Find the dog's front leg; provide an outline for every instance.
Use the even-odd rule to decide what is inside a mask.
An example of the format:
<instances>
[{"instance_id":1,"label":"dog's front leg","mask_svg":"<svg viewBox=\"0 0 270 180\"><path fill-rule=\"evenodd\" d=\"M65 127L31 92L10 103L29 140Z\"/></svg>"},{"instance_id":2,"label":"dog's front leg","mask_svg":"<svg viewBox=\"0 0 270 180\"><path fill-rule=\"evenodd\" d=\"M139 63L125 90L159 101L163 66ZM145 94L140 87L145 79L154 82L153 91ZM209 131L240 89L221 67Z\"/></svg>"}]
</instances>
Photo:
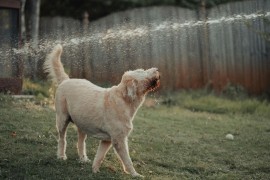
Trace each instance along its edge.
<instances>
[{"instance_id":1,"label":"dog's front leg","mask_svg":"<svg viewBox=\"0 0 270 180\"><path fill-rule=\"evenodd\" d=\"M92 167L94 173L97 173L99 170L100 166L111 146L111 141L100 141L100 143L95 157L94 160Z\"/></svg>"},{"instance_id":2,"label":"dog's front leg","mask_svg":"<svg viewBox=\"0 0 270 180\"><path fill-rule=\"evenodd\" d=\"M121 161L125 172L128 173L130 173L132 176L143 177L143 176L136 172L136 171L133 166L133 164L130 157L128 147L127 137L123 137L125 138L120 138L114 139L112 140L113 146Z\"/></svg>"},{"instance_id":3,"label":"dog's front leg","mask_svg":"<svg viewBox=\"0 0 270 180\"><path fill-rule=\"evenodd\" d=\"M78 151L79 159L81 162L90 162L90 161L87 156L86 151L86 146L85 141L87 137L87 134L83 132L80 128L77 128L78 132L78 140L77 147Z\"/></svg>"}]
</instances>

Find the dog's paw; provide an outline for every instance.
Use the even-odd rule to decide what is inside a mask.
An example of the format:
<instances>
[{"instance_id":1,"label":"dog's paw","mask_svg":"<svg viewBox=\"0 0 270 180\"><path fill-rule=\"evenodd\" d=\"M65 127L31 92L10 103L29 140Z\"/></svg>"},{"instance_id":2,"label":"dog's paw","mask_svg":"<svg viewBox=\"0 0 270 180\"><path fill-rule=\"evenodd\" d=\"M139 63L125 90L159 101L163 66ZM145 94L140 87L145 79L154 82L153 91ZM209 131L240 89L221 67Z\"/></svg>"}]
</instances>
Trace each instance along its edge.
<instances>
[{"instance_id":1,"label":"dog's paw","mask_svg":"<svg viewBox=\"0 0 270 180\"><path fill-rule=\"evenodd\" d=\"M136 172L130 175L134 176L132 177L144 178L144 176Z\"/></svg>"},{"instance_id":2,"label":"dog's paw","mask_svg":"<svg viewBox=\"0 0 270 180\"><path fill-rule=\"evenodd\" d=\"M98 173L99 171L99 167L101 166L92 166L92 172L94 173Z\"/></svg>"},{"instance_id":3,"label":"dog's paw","mask_svg":"<svg viewBox=\"0 0 270 180\"><path fill-rule=\"evenodd\" d=\"M65 155L61 156L59 155L58 154L57 159L63 160L67 160L67 156Z\"/></svg>"},{"instance_id":4,"label":"dog's paw","mask_svg":"<svg viewBox=\"0 0 270 180\"><path fill-rule=\"evenodd\" d=\"M86 156L82 156L84 157L80 157L79 160L81 163L90 163L92 161Z\"/></svg>"},{"instance_id":5,"label":"dog's paw","mask_svg":"<svg viewBox=\"0 0 270 180\"><path fill-rule=\"evenodd\" d=\"M92 169L93 173L98 173L99 171L99 167L93 167Z\"/></svg>"}]
</instances>

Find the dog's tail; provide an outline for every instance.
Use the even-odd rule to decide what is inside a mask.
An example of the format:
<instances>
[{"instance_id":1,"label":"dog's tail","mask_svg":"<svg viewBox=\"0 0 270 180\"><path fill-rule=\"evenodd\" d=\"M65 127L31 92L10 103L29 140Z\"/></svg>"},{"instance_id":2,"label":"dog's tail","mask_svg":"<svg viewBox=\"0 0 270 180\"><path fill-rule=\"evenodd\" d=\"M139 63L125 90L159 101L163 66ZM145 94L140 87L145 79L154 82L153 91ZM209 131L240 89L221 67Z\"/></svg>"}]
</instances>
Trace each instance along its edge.
<instances>
[{"instance_id":1,"label":"dog's tail","mask_svg":"<svg viewBox=\"0 0 270 180\"><path fill-rule=\"evenodd\" d=\"M65 72L60 58L62 53L62 47L59 43L58 45L56 45L52 51L47 57L44 63L43 67L44 71L48 73L48 77L54 82L55 82L59 85L62 82L67 79L69 79L69 77Z\"/></svg>"}]
</instances>

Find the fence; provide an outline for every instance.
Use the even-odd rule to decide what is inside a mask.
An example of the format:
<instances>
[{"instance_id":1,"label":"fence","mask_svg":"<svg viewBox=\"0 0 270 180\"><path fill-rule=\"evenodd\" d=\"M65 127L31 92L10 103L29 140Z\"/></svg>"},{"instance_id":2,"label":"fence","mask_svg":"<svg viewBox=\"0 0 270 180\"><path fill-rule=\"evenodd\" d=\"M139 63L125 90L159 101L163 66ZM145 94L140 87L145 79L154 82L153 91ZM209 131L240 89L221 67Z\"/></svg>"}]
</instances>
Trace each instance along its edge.
<instances>
[{"instance_id":1,"label":"fence","mask_svg":"<svg viewBox=\"0 0 270 180\"><path fill-rule=\"evenodd\" d=\"M5 49L18 48L20 40L19 37L19 29L20 22L19 18L20 10L20 1L18 0L11 1L5 0L0 0L0 25L1 23L0 30L0 92L8 92L12 93L17 94L21 93L22 87L22 75L23 69L22 62L19 56L9 51L11 53L4 54L2 50Z\"/></svg>"},{"instance_id":2,"label":"fence","mask_svg":"<svg viewBox=\"0 0 270 180\"><path fill-rule=\"evenodd\" d=\"M77 20L65 18L41 18L41 38L47 40L51 39L58 40L64 45L63 60L65 67L70 70L71 77L82 77L90 80L95 83L102 83L114 84L120 81L122 75L126 70L140 68L158 67L162 75L162 88L168 90L201 88L207 85L220 91L229 83L242 85L252 93L262 93L270 90L270 41L269 37L270 28L269 17L262 16L262 12L270 12L270 1L264 0L252 0L225 4L209 9L202 9L197 11L176 7L151 7L132 10L116 13L84 26ZM248 17L243 14L254 14Z\"/></svg>"}]
</instances>

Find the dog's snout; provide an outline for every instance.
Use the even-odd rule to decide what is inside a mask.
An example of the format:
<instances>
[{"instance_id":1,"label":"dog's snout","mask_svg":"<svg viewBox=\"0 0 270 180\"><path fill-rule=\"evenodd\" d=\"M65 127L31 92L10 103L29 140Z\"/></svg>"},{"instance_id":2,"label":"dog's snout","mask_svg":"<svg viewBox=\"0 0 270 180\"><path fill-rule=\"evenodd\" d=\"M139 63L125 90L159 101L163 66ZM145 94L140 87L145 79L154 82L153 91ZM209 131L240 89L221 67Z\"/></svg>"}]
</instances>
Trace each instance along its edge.
<instances>
[{"instance_id":1,"label":"dog's snout","mask_svg":"<svg viewBox=\"0 0 270 180\"><path fill-rule=\"evenodd\" d=\"M160 80L161 76L160 77L160 73L157 68L156 75L157 80Z\"/></svg>"},{"instance_id":2,"label":"dog's snout","mask_svg":"<svg viewBox=\"0 0 270 180\"><path fill-rule=\"evenodd\" d=\"M154 67L152 68L151 68L147 70L146 71L150 73L153 73L158 72L158 68Z\"/></svg>"}]
</instances>

